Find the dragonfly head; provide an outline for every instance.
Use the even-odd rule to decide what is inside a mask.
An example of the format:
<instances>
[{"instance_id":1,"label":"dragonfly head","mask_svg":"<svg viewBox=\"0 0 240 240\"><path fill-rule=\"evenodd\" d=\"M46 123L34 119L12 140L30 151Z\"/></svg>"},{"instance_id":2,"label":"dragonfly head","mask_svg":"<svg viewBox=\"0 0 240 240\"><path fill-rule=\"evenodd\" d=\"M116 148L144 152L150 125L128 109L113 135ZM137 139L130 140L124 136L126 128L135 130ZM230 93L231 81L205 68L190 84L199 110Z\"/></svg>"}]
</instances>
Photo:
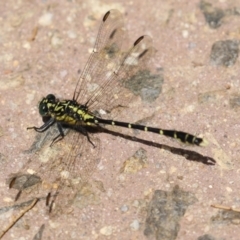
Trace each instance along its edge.
<instances>
[{"instance_id":1,"label":"dragonfly head","mask_svg":"<svg viewBox=\"0 0 240 240\"><path fill-rule=\"evenodd\" d=\"M56 105L57 101L55 96L52 94L51 94L47 95L47 96L43 98L39 104L39 112L42 117L47 117L51 115L51 110L53 110Z\"/></svg>"}]
</instances>

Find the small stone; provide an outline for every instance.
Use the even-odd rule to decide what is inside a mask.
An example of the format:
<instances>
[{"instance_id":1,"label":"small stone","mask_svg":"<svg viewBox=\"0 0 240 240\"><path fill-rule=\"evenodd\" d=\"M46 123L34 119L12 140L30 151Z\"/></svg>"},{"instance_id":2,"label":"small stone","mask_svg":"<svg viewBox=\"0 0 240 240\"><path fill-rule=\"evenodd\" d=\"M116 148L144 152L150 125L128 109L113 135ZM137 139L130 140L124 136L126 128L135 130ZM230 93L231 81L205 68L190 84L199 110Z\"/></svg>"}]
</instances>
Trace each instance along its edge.
<instances>
[{"instance_id":1,"label":"small stone","mask_svg":"<svg viewBox=\"0 0 240 240\"><path fill-rule=\"evenodd\" d=\"M141 148L135 152L135 154L124 162L123 166L120 171L122 173L135 173L139 171L147 166L147 161L146 150L145 150L142 148Z\"/></svg>"},{"instance_id":2,"label":"small stone","mask_svg":"<svg viewBox=\"0 0 240 240\"><path fill-rule=\"evenodd\" d=\"M138 200L134 200L133 204L132 205L132 206L137 207L139 207L140 204Z\"/></svg>"},{"instance_id":3,"label":"small stone","mask_svg":"<svg viewBox=\"0 0 240 240\"><path fill-rule=\"evenodd\" d=\"M199 5L200 9L202 12L204 16L207 23L208 23L209 27L215 29L221 26L222 22L223 17L224 19L225 13L222 9L221 9L214 6L210 3L206 1L202 0L201 0Z\"/></svg>"},{"instance_id":4,"label":"small stone","mask_svg":"<svg viewBox=\"0 0 240 240\"><path fill-rule=\"evenodd\" d=\"M76 32L70 31L68 31L67 34L70 39L75 39L77 36Z\"/></svg>"},{"instance_id":5,"label":"small stone","mask_svg":"<svg viewBox=\"0 0 240 240\"><path fill-rule=\"evenodd\" d=\"M211 63L214 65L219 66L223 66L228 67L234 65L237 60L239 52L239 41L237 40L225 40L223 41L219 41L215 42L212 46L210 58Z\"/></svg>"},{"instance_id":6,"label":"small stone","mask_svg":"<svg viewBox=\"0 0 240 240\"><path fill-rule=\"evenodd\" d=\"M127 212L129 209L127 205L123 205L121 208L122 213L123 212Z\"/></svg>"},{"instance_id":7,"label":"small stone","mask_svg":"<svg viewBox=\"0 0 240 240\"><path fill-rule=\"evenodd\" d=\"M11 20L11 26L13 27L17 27L21 25L23 21L23 17L21 16L16 15L18 16L16 16L14 15Z\"/></svg>"},{"instance_id":8,"label":"small stone","mask_svg":"<svg viewBox=\"0 0 240 240\"><path fill-rule=\"evenodd\" d=\"M111 188L110 187L107 191L107 196L110 197L113 195L113 189Z\"/></svg>"},{"instance_id":9,"label":"small stone","mask_svg":"<svg viewBox=\"0 0 240 240\"><path fill-rule=\"evenodd\" d=\"M184 38L188 38L189 34L189 31L188 30L184 30L182 31L182 35Z\"/></svg>"},{"instance_id":10,"label":"small stone","mask_svg":"<svg viewBox=\"0 0 240 240\"><path fill-rule=\"evenodd\" d=\"M54 229L56 229L59 225L59 223L51 220L49 222L50 227Z\"/></svg>"},{"instance_id":11,"label":"small stone","mask_svg":"<svg viewBox=\"0 0 240 240\"><path fill-rule=\"evenodd\" d=\"M24 48L28 50L32 47L31 46L29 42L25 42L22 46Z\"/></svg>"},{"instance_id":12,"label":"small stone","mask_svg":"<svg viewBox=\"0 0 240 240\"><path fill-rule=\"evenodd\" d=\"M48 12L44 14L39 18L38 23L42 26L49 26L52 22L53 14Z\"/></svg>"},{"instance_id":13,"label":"small stone","mask_svg":"<svg viewBox=\"0 0 240 240\"><path fill-rule=\"evenodd\" d=\"M236 95L236 96L230 98L229 102L231 107L233 108L237 108L240 107L240 95Z\"/></svg>"},{"instance_id":14,"label":"small stone","mask_svg":"<svg viewBox=\"0 0 240 240\"><path fill-rule=\"evenodd\" d=\"M60 34L54 34L51 39L51 45L54 47L59 47L63 44L63 40L62 39L59 35Z\"/></svg>"},{"instance_id":15,"label":"small stone","mask_svg":"<svg viewBox=\"0 0 240 240\"><path fill-rule=\"evenodd\" d=\"M106 226L102 228L101 227L100 232L101 234L106 236L110 236L113 232L113 227L111 226Z\"/></svg>"},{"instance_id":16,"label":"small stone","mask_svg":"<svg viewBox=\"0 0 240 240\"><path fill-rule=\"evenodd\" d=\"M135 231L139 230L140 224L138 220L134 220L130 225L130 228Z\"/></svg>"}]
</instances>

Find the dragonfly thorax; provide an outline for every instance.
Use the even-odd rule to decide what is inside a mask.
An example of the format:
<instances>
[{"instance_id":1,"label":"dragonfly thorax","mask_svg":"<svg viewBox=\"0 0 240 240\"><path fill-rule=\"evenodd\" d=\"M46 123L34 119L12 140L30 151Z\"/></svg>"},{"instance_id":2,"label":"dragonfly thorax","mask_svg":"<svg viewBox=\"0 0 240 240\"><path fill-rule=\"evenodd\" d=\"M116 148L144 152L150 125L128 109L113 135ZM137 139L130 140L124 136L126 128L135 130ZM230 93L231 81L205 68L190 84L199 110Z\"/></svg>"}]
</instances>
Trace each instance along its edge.
<instances>
[{"instance_id":1,"label":"dragonfly thorax","mask_svg":"<svg viewBox=\"0 0 240 240\"><path fill-rule=\"evenodd\" d=\"M43 118L44 118L48 117L53 119L57 122L61 122L68 125L81 124L85 121L85 123L89 121L89 119L94 119L94 116L89 112L87 107L78 103L74 100L62 100L62 101L56 98L53 94L50 94L43 98L39 105L39 112Z\"/></svg>"}]
</instances>

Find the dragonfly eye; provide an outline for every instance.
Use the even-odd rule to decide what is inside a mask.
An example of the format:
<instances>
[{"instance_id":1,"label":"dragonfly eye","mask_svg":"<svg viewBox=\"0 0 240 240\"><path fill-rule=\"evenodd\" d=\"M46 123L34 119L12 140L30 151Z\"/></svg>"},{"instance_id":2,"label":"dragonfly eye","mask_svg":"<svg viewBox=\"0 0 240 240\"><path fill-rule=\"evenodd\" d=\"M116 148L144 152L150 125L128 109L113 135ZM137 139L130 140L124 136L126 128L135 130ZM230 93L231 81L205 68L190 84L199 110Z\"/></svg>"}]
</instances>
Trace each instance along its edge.
<instances>
[{"instance_id":1,"label":"dragonfly eye","mask_svg":"<svg viewBox=\"0 0 240 240\"><path fill-rule=\"evenodd\" d=\"M46 97L46 99L50 102L55 102L56 98L53 94L48 94Z\"/></svg>"},{"instance_id":2,"label":"dragonfly eye","mask_svg":"<svg viewBox=\"0 0 240 240\"><path fill-rule=\"evenodd\" d=\"M48 114L48 100L45 98L40 102L39 107L39 112L41 116L47 116Z\"/></svg>"}]
</instances>

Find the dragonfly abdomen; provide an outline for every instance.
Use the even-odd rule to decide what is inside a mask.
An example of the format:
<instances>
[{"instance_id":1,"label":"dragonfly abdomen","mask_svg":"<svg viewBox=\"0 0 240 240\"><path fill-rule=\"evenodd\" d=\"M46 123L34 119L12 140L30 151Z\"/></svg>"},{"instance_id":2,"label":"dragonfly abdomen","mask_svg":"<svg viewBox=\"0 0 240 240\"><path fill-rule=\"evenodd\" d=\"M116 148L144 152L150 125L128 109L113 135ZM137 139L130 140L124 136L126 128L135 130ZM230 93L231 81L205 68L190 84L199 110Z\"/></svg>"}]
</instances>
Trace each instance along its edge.
<instances>
[{"instance_id":1,"label":"dragonfly abdomen","mask_svg":"<svg viewBox=\"0 0 240 240\"><path fill-rule=\"evenodd\" d=\"M206 140L197 137L191 134L180 131L171 130L167 130L159 128L149 127L144 125L127 123L128 122L124 122L95 118L90 121L94 121L94 123L99 124L104 124L122 127L135 129L143 131L155 133L169 137L174 138L184 143L193 144L199 146L204 146L207 144Z\"/></svg>"}]
</instances>

